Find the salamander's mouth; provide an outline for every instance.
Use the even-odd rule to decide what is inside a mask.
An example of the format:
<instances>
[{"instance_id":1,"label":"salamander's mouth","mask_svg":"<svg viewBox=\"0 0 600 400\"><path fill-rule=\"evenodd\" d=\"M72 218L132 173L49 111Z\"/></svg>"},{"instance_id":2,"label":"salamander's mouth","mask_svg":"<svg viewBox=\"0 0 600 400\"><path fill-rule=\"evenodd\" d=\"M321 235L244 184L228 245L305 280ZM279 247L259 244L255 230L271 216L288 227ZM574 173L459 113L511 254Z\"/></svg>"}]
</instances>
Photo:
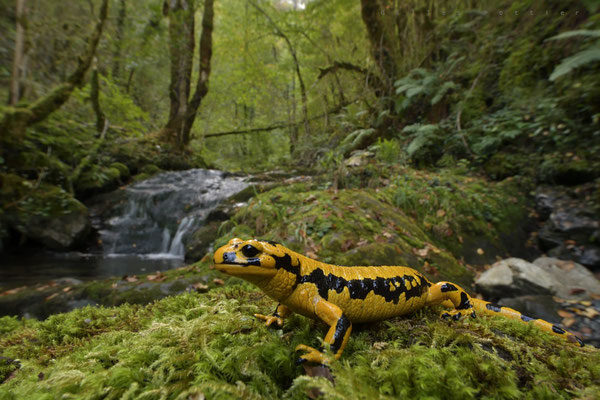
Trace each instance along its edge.
<instances>
[{"instance_id":1,"label":"salamander's mouth","mask_svg":"<svg viewBox=\"0 0 600 400\"><path fill-rule=\"evenodd\" d=\"M216 264L215 262L215 267L216 269L229 275L237 276L252 275L256 275L268 277L275 275L277 271L270 268L266 268L250 264L242 263L238 263Z\"/></svg>"}]
</instances>

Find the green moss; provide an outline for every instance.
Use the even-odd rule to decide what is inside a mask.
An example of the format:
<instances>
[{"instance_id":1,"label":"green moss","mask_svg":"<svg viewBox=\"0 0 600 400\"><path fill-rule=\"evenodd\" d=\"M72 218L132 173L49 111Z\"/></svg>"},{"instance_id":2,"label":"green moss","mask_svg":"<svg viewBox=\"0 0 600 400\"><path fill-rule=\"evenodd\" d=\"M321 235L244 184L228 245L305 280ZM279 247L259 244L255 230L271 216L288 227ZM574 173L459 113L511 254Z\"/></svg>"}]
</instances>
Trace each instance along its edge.
<instances>
[{"instance_id":1,"label":"green moss","mask_svg":"<svg viewBox=\"0 0 600 400\"><path fill-rule=\"evenodd\" d=\"M188 293L166 298L146 306L123 305L116 308L87 308L52 317L45 321L0 334L0 355L11 360L20 360L21 366L9 380L0 385L0 398L186 398L203 395L207 398L279 398L304 399L308 388L319 388L326 398L482 398L593 398L599 394L600 354L596 349L573 347L528 325L499 318L481 318L449 323L438 319L438 309L423 310L411 316L355 328L341 360L332 363L335 385L323 379L306 377L302 367L294 365L294 347L300 343L318 347L327 327L296 315L290 316L282 329L270 329L251 315L256 312L267 313L275 304L261 293L249 289L248 285L231 285L202 294Z\"/></svg>"},{"instance_id":2,"label":"green moss","mask_svg":"<svg viewBox=\"0 0 600 400\"><path fill-rule=\"evenodd\" d=\"M600 175L598 162L595 163L587 160L576 157L568 157L564 155L555 153L553 154L548 154L540 165L538 175L539 180L546 183L562 184L567 185L573 185L587 182L592 180Z\"/></svg>"},{"instance_id":3,"label":"green moss","mask_svg":"<svg viewBox=\"0 0 600 400\"><path fill-rule=\"evenodd\" d=\"M119 175L122 181L126 180L130 177L130 173L129 169L125 164L118 162L113 162L115 163L110 164L110 168L113 168L118 170L119 171Z\"/></svg>"},{"instance_id":4,"label":"green moss","mask_svg":"<svg viewBox=\"0 0 600 400\"><path fill-rule=\"evenodd\" d=\"M105 167L98 165L92 165L81 174L79 178L75 183L75 191L82 196L87 197L93 194L101 193L116 189L119 186L121 174L119 169L115 167Z\"/></svg>"},{"instance_id":5,"label":"green moss","mask_svg":"<svg viewBox=\"0 0 600 400\"><path fill-rule=\"evenodd\" d=\"M141 172L151 176L161 172L163 171L157 166L153 164L146 164L148 165L144 165L141 169Z\"/></svg>"}]
</instances>

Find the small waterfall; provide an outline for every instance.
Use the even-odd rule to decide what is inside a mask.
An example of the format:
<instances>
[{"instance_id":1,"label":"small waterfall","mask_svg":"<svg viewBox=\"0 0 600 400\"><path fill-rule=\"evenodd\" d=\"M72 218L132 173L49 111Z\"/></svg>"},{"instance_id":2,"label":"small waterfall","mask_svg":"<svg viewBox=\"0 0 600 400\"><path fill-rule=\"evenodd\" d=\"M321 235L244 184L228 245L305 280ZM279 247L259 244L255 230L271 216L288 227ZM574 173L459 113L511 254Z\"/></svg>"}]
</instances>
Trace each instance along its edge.
<instances>
[{"instance_id":1,"label":"small waterfall","mask_svg":"<svg viewBox=\"0 0 600 400\"><path fill-rule=\"evenodd\" d=\"M124 199L109 212L110 217L104 220L103 227L99 231L106 257L117 257L127 255L137 255L146 258L174 258L183 259L185 255L185 246L188 236L203 224L209 212L215 208L222 200L238 192L247 186L242 178L229 176L221 171L196 169L184 171L164 173L130 186L124 190Z\"/></svg>"}]
</instances>

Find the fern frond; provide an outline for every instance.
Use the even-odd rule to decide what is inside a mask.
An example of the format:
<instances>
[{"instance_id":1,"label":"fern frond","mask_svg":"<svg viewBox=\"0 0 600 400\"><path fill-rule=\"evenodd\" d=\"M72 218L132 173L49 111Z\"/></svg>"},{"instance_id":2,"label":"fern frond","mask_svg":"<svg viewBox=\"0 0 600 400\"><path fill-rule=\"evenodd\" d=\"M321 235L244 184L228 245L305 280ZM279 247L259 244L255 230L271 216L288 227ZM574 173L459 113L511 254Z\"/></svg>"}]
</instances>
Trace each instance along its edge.
<instances>
[{"instance_id":1,"label":"fern frond","mask_svg":"<svg viewBox=\"0 0 600 400\"><path fill-rule=\"evenodd\" d=\"M600 61L600 47L597 47L579 52L574 55L564 59L553 71L549 78L550 81L554 81L560 77L566 74L583 65L596 61Z\"/></svg>"},{"instance_id":2,"label":"fern frond","mask_svg":"<svg viewBox=\"0 0 600 400\"><path fill-rule=\"evenodd\" d=\"M573 37L578 36L582 36L595 37L600 38L600 30L572 30L574 31L570 31L564 32L560 34L547 39L546 41L559 40Z\"/></svg>"}]
</instances>

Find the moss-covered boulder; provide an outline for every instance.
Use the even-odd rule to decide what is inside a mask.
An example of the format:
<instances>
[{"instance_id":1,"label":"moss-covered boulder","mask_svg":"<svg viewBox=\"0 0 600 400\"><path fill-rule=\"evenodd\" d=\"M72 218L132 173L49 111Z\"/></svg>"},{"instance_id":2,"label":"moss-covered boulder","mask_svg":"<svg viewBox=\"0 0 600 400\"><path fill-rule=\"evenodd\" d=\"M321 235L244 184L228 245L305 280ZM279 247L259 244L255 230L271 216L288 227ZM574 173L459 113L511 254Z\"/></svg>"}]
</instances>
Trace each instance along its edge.
<instances>
[{"instance_id":1,"label":"moss-covered boulder","mask_svg":"<svg viewBox=\"0 0 600 400\"><path fill-rule=\"evenodd\" d=\"M86 207L68 193L58 187L42 183L38 184L24 179L12 174L0 174L0 198L4 215L3 219L8 226L26 237L47 247L55 249L67 249L84 240L90 229L90 224Z\"/></svg>"},{"instance_id":2,"label":"moss-covered boulder","mask_svg":"<svg viewBox=\"0 0 600 400\"><path fill-rule=\"evenodd\" d=\"M234 215L221 229L223 236L216 241L215 246L223 244L232 237L249 237L264 238L279 241L296 251L325 262L343 265L408 265L421 271L434 280L447 279L467 285L472 281L472 274L448 251L437 247L432 240L413 219L409 217L401 210L379 198L376 190L311 190L304 184L295 184L290 186L280 187L259 195Z\"/></svg>"}]
</instances>

